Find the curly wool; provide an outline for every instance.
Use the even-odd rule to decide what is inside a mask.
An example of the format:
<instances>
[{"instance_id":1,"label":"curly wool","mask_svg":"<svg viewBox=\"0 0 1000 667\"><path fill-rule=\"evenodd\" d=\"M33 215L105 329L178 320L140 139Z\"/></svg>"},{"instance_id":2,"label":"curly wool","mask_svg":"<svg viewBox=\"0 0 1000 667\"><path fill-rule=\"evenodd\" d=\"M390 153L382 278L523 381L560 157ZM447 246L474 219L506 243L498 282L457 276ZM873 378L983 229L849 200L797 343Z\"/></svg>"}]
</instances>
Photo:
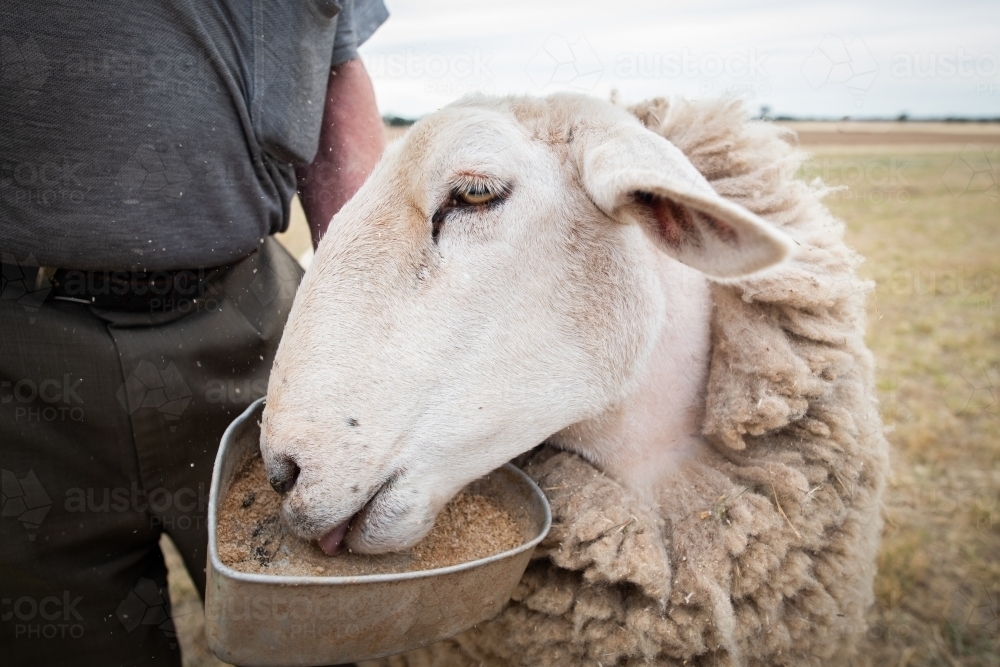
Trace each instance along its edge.
<instances>
[{"instance_id":1,"label":"curly wool","mask_svg":"<svg viewBox=\"0 0 1000 667\"><path fill-rule=\"evenodd\" d=\"M824 665L846 662L865 628L864 615L871 602L875 558L881 531L880 502L889 460L873 386L873 358L864 344L864 302L869 286L854 275L859 258L843 242L843 227L821 203L822 188L794 178L803 158L792 133L772 124L747 120L738 101L693 102L656 99L629 109L648 127L676 144L722 195L762 216L796 240L799 249L791 261L764 276L713 285L712 351L703 434L715 449L713 461L686 464L653 508L645 507L624 488L577 456L545 446L521 458L523 467L548 494L554 518L551 534L537 550L509 605L499 616L452 639L374 663L396 667L499 665Z\"/></svg>"}]
</instances>

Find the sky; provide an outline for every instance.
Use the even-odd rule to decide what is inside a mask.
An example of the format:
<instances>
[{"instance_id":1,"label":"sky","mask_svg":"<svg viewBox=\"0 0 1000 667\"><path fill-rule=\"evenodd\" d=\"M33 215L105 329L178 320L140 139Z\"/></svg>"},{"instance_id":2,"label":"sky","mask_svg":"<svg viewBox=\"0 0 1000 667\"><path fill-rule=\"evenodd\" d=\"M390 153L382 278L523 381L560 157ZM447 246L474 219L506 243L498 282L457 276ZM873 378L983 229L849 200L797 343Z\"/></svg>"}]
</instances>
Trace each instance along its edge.
<instances>
[{"instance_id":1,"label":"sky","mask_svg":"<svg viewBox=\"0 0 1000 667\"><path fill-rule=\"evenodd\" d=\"M577 1L511 0L502 3L458 0L384 0L392 16L361 49L383 114L417 118L469 93L541 95L565 89L607 97L614 90L626 104L657 96L711 97L730 94L744 99L752 111L768 106L770 115L827 118L857 117L1000 117L1000 2L966 0L858 2L656 2L648 0Z\"/></svg>"}]
</instances>

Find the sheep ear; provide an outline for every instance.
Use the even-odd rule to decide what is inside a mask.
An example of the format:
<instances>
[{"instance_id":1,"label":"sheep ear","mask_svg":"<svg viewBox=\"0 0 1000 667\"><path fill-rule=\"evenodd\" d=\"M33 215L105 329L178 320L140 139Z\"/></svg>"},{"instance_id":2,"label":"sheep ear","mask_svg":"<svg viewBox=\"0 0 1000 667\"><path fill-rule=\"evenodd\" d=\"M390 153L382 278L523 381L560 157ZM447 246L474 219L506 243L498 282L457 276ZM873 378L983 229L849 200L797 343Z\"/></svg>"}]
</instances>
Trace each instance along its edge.
<instances>
[{"instance_id":1,"label":"sheep ear","mask_svg":"<svg viewBox=\"0 0 1000 667\"><path fill-rule=\"evenodd\" d=\"M792 242L786 235L753 213L721 197L680 150L667 140L637 124L622 123L609 132L583 138L578 144L582 184L598 207L611 218L621 222L642 224L661 249L676 259L713 277L726 279L745 276L780 263L791 254Z\"/></svg>"}]
</instances>

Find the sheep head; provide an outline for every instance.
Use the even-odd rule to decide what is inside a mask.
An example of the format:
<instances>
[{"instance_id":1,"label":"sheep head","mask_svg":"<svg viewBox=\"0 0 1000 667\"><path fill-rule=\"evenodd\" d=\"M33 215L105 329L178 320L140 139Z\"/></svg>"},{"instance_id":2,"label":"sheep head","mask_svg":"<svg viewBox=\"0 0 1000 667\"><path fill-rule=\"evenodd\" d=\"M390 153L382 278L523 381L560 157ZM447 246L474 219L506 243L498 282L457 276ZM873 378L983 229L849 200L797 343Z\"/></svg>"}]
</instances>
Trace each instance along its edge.
<instances>
[{"instance_id":1,"label":"sheep head","mask_svg":"<svg viewBox=\"0 0 1000 667\"><path fill-rule=\"evenodd\" d=\"M789 253L789 241L756 216L718 196L678 149L611 104L579 96L556 96L545 99L472 97L426 117L389 148L366 183L333 220L300 287L271 374L260 445L272 484L284 493L284 519L299 533L334 554L342 543L361 553L377 553L409 547L429 532L438 511L464 485L572 425L596 419L635 390L664 321L684 294L683 285L663 285L662 261L718 279L740 277L778 263Z\"/></svg>"}]
</instances>

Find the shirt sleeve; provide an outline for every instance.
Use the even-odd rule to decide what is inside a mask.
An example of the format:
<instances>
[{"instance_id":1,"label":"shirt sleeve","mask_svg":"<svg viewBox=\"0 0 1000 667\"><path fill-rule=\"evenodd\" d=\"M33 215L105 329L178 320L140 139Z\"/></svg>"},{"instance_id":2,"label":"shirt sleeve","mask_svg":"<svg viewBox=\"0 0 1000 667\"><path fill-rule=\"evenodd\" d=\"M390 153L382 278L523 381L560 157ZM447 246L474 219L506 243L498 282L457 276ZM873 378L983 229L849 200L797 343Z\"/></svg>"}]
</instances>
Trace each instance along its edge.
<instances>
[{"instance_id":1,"label":"shirt sleeve","mask_svg":"<svg viewBox=\"0 0 1000 667\"><path fill-rule=\"evenodd\" d=\"M388 17L389 13L381 0L340 0L341 10L337 17L337 25L331 67L359 57L357 48L365 42Z\"/></svg>"}]
</instances>

